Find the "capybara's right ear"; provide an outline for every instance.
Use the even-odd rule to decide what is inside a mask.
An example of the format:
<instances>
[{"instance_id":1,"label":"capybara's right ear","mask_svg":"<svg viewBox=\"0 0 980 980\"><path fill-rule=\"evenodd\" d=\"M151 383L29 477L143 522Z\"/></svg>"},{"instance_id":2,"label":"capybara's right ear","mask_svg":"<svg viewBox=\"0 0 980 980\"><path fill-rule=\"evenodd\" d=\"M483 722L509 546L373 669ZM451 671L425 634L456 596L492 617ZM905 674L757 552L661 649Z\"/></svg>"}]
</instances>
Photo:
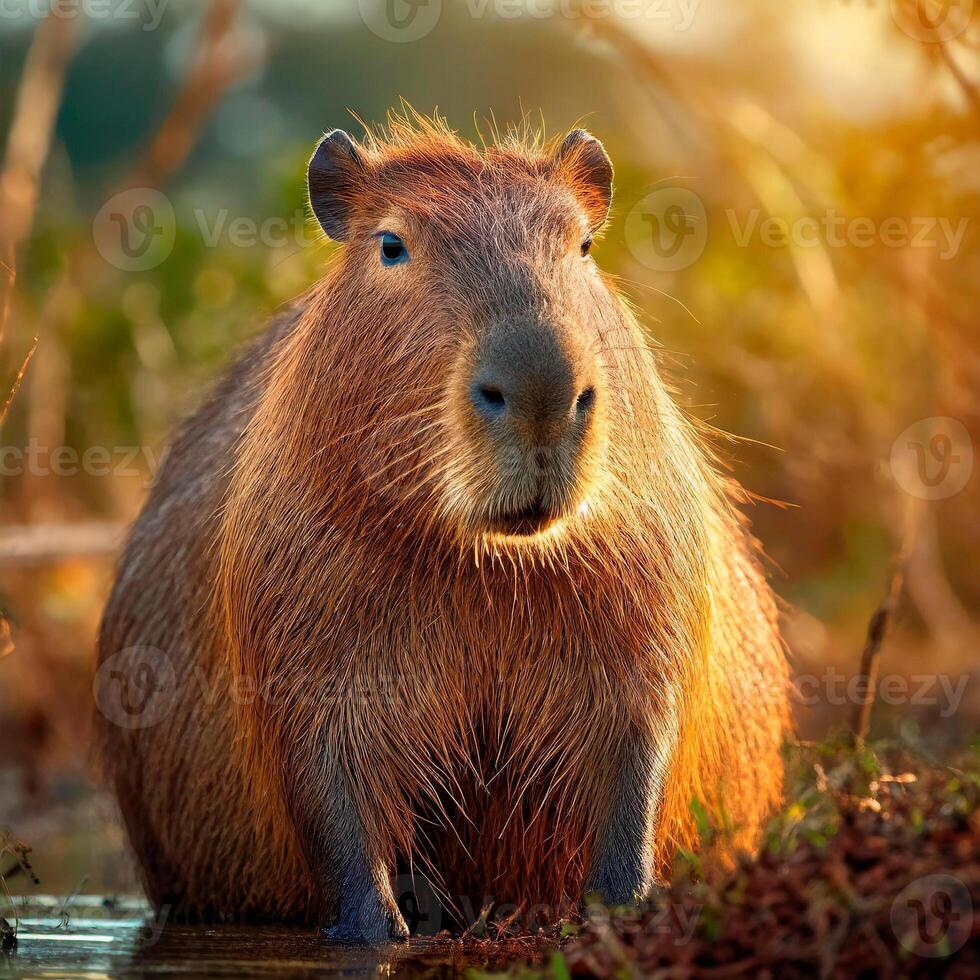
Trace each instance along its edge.
<instances>
[{"instance_id":1,"label":"capybara's right ear","mask_svg":"<svg viewBox=\"0 0 980 980\"><path fill-rule=\"evenodd\" d=\"M584 129L574 129L567 136L556 153L555 162L560 171L565 173L586 209L590 219L593 231L598 231L607 219L612 195L613 169L610 159L602 143Z\"/></svg>"},{"instance_id":2,"label":"capybara's right ear","mask_svg":"<svg viewBox=\"0 0 980 980\"><path fill-rule=\"evenodd\" d=\"M311 207L325 233L335 241L345 241L347 237L352 203L357 186L364 171L364 163L360 152L351 137L344 130L334 129L326 134L319 144L308 165L308 188Z\"/></svg>"}]
</instances>

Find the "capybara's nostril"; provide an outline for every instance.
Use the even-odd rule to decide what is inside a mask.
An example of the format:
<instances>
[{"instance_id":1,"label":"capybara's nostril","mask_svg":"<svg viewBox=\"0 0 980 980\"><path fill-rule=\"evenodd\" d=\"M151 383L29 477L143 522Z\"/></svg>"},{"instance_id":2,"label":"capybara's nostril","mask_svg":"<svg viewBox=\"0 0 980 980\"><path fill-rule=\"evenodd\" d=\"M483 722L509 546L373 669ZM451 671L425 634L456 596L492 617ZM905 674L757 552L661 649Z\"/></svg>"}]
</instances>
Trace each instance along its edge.
<instances>
[{"instance_id":1,"label":"capybara's nostril","mask_svg":"<svg viewBox=\"0 0 980 980\"><path fill-rule=\"evenodd\" d=\"M594 381L596 368L583 343L573 330L542 319L524 320L505 320L491 327L481 339L476 353L470 398L483 419L494 422L495 435L525 449L581 440L596 394L590 382Z\"/></svg>"},{"instance_id":2,"label":"capybara's nostril","mask_svg":"<svg viewBox=\"0 0 980 980\"><path fill-rule=\"evenodd\" d=\"M495 385L487 383L481 383L474 386L472 393L472 399L478 411L485 415L493 417L502 413L506 407L506 399L500 388Z\"/></svg>"}]
</instances>

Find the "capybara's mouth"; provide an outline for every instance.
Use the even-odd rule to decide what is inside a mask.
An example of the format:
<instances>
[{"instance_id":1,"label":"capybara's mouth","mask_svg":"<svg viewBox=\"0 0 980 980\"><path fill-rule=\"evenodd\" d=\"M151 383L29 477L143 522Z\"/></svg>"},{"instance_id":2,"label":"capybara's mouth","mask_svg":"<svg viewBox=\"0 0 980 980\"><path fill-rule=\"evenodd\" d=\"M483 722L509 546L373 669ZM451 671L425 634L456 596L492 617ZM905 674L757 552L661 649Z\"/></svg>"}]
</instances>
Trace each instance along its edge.
<instances>
[{"instance_id":1,"label":"capybara's mouth","mask_svg":"<svg viewBox=\"0 0 980 980\"><path fill-rule=\"evenodd\" d=\"M489 520L489 529L494 533L518 537L528 537L545 531L559 521L562 515L553 508L547 505L540 498L527 506L497 515Z\"/></svg>"}]
</instances>

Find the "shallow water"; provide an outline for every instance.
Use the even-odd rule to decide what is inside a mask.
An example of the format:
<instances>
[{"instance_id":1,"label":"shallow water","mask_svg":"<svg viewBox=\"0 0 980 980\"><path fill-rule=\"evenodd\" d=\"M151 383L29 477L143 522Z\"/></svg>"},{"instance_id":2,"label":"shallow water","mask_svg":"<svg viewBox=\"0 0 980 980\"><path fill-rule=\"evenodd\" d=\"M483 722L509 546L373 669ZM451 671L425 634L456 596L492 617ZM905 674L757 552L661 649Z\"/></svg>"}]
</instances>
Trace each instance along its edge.
<instances>
[{"instance_id":1,"label":"shallow water","mask_svg":"<svg viewBox=\"0 0 980 980\"><path fill-rule=\"evenodd\" d=\"M464 952L456 945L420 939L375 950L334 946L325 942L315 930L268 926L204 926L160 925L143 903L128 901L104 904L96 897L86 896L73 900L67 928L60 914L61 899L32 897L19 918L17 945L11 952L0 952L0 976L19 978L192 977L373 977L377 976L456 977L469 967L489 965L485 957Z\"/></svg>"}]
</instances>

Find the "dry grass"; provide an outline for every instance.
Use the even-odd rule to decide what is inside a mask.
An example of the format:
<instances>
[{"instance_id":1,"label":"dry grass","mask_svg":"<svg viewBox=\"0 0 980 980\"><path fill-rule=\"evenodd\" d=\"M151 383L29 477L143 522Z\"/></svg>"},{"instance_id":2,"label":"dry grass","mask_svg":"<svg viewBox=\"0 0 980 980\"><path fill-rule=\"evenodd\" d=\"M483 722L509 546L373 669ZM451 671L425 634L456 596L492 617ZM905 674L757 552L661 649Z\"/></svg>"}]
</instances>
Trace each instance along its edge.
<instances>
[{"instance_id":1,"label":"dry grass","mask_svg":"<svg viewBox=\"0 0 980 980\"><path fill-rule=\"evenodd\" d=\"M935 765L897 750L850 749L840 742L790 749L794 788L790 802L770 827L764 847L756 859L745 858L732 870L702 869L695 855L683 855L677 862L673 880L639 913L626 910L593 916L528 952L511 951L523 963L509 967L509 976L690 977L768 976L791 977L977 977L980 967L980 750L965 754L956 765Z\"/></svg>"}]
</instances>

